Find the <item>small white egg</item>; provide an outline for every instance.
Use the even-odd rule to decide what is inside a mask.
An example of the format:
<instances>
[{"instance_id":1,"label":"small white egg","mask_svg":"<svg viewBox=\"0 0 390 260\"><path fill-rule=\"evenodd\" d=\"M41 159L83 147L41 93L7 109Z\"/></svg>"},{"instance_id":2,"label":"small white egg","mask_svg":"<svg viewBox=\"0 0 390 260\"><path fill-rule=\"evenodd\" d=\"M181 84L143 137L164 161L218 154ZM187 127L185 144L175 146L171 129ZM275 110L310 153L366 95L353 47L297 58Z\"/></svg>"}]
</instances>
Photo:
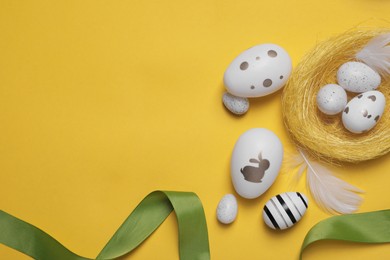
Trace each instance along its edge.
<instances>
[{"instance_id":1,"label":"small white egg","mask_svg":"<svg viewBox=\"0 0 390 260\"><path fill-rule=\"evenodd\" d=\"M376 89L381 83L381 78L379 74L371 68L365 64L360 62L347 62L342 65L339 69L337 73L337 78L338 84L348 91L356 93L360 93Z\"/></svg>"},{"instance_id":2,"label":"small white egg","mask_svg":"<svg viewBox=\"0 0 390 260\"><path fill-rule=\"evenodd\" d=\"M263 219L267 226L273 229L286 229L294 225L302 218L306 211L308 206L308 201L307 197L303 194L298 192L286 192L275 196L270 199L265 205L263 209Z\"/></svg>"},{"instance_id":3,"label":"small white egg","mask_svg":"<svg viewBox=\"0 0 390 260\"><path fill-rule=\"evenodd\" d=\"M234 114L238 115L242 115L244 114L248 111L249 107L249 102L247 98L239 97L237 97L229 93L225 92L222 99L223 101L223 103L228 110Z\"/></svg>"},{"instance_id":4,"label":"small white egg","mask_svg":"<svg viewBox=\"0 0 390 260\"><path fill-rule=\"evenodd\" d=\"M288 53L281 47L275 44L262 44L253 47L239 54L231 63L225 71L223 81L228 92L236 96L243 97L261 97L272 93L283 87L287 81L291 73L292 67L291 59Z\"/></svg>"},{"instance_id":5,"label":"small white egg","mask_svg":"<svg viewBox=\"0 0 390 260\"><path fill-rule=\"evenodd\" d=\"M224 224L229 224L233 222L236 218L238 209L236 197L232 194L228 194L224 196L223 196L218 205L216 212L218 221Z\"/></svg>"},{"instance_id":6,"label":"small white egg","mask_svg":"<svg viewBox=\"0 0 390 260\"><path fill-rule=\"evenodd\" d=\"M377 91L369 91L358 95L349 101L342 114L342 122L346 129L353 133L357 133L357 134L366 132L373 128L377 123L381 117L385 108L386 101L384 96L381 92Z\"/></svg>"},{"instance_id":7,"label":"small white egg","mask_svg":"<svg viewBox=\"0 0 390 260\"><path fill-rule=\"evenodd\" d=\"M317 95L317 103L319 110L328 115L334 115L339 113L342 112L345 107L347 103L347 95L345 90L340 86L336 84L327 84L320 89Z\"/></svg>"},{"instance_id":8,"label":"small white egg","mask_svg":"<svg viewBox=\"0 0 390 260\"><path fill-rule=\"evenodd\" d=\"M279 138L270 130L262 128L255 128L247 131L240 136L234 147L231 159L231 176L233 185L237 193L244 198L251 199L258 197L266 191L274 182L279 173L283 158L283 146Z\"/></svg>"}]
</instances>

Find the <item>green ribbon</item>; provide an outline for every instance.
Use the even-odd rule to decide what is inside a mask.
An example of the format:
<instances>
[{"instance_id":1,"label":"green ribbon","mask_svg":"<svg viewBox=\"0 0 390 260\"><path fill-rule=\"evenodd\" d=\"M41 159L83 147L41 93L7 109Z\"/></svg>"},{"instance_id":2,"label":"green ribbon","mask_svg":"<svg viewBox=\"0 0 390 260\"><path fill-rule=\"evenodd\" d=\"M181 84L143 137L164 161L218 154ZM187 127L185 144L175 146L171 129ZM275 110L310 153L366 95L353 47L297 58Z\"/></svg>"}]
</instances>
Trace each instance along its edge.
<instances>
[{"instance_id":1,"label":"green ribbon","mask_svg":"<svg viewBox=\"0 0 390 260\"><path fill-rule=\"evenodd\" d=\"M331 217L316 224L307 234L302 245L300 255L301 260L304 249L308 247L312 243L323 240L337 240L353 242L368 243L386 243L390 242L390 210L384 210L372 212L335 216Z\"/></svg>"},{"instance_id":2,"label":"green ribbon","mask_svg":"<svg viewBox=\"0 0 390 260\"><path fill-rule=\"evenodd\" d=\"M138 246L152 234L170 214L174 210L177 218L179 230L179 255L181 260L209 260L210 256L207 229L203 207L198 197L193 193L187 192L155 191L146 196L123 223L96 258L102 260L115 259L129 253ZM382 211L336 216L324 220L315 225L307 234L301 248L300 259L302 259L303 252L312 243L323 240L336 240L365 243L390 243L390 210L382 210ZM52 237L38 228L15 217L3 211L0 211L0 243L39 260L50 260L54 259L69 260L84 260L88 259L72 252Z\"/></svg>"},{"instance_id":3,"label":"green ribbon","mask_svg":"<svg viewBox=\"0 0 390 260\"><path fill-rule=\"evenodd\" d=\"M181 260L209 260L210 258L207 228L203 207L199 199L195 193L185 192L159 191L155 191L146 196L139 204L120 227L99 254L96 259L114 259L129 253L139 245L153 233L174 209L177 218L179 230L179 254ZM33 258L39 260L51 260L55 259L68 260L76 260L89 259L80 256L72 252L48 234L38 228L15 217L3 211L0 211L0 243L12 248Z\"/></svg>"}]
</instances>

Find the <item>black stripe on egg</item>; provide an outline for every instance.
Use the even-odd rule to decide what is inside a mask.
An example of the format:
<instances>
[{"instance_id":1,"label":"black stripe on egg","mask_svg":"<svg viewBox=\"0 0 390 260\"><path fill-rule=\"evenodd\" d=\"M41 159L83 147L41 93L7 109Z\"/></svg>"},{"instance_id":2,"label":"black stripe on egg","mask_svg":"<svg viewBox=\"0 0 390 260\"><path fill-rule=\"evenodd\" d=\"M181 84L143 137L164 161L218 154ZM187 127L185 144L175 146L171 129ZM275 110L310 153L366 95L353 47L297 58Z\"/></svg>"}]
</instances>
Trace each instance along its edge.
<instances>
[{"instance_id":1,"label":"black stripe on egg","mask_svg":"<svg viewBox=\"0 0 390 260\"><path fill-rule=\"evenodd\" d=\"M283 208L289 217L293 224L296 223L296 220L290 209L287 205L283 199L280 195L277 195L276 197L280 204Z\"/></svg>"},{"instance_id":2,"label":"black stripe on egg","mask_svg":"<svg viewBox=\"0 0 390 260\"><path fill-rule=\"evenodd\" d=\"M296 192L296 193L298 196L302 201L306 208L308 207L308 206L305 200L299 192Z\"/></svg>"},{"instance_id":3,"label":"black stripe on egg","mask_svg":"<svg viewBox=\"0 0 390 260\"><path fill-rule=\"evenodd\" d=\"M284 229L288 228L288 225L286 221L275 203L271 198L266 204L263 211L263 218L267 225L272 228L275 228L275 226L272 222L272 219L275 220L276 224L278 227L278 229ZM268 210L269 212L269 214L267 214L267 212Z\"/></svg>"},{"instance_id":4,"label":"black stripe on egg","mask_svg":"<svg viewBox=\"0 0 390 260\"><path fill-rule=\"evenodd\" d=\"M264 210L268 218L269 218L273 225L276 229L280 229L280 228L273 216L266 205L264 206Z\"/></svg>"},{"instance_id":5,"label":"black stripe on egg","mask_svg":"<svg viewBox=\"0 0 390 260\"><path fill-rule=\"evenodd\" d=\"M271 201L272 202L274 207L278 213L285 224L286 228L287 228L293 225L292 221L291 220L283 207L278 200L276 196L272 198Z\"/></svg>"},{"instance_id":6,"label":"black stripe on egg","mask_svg":"<svg viewBox=\"0 0 390 260\"><path fill-rule=\"evenodd\" d=\"M294 208L292 209L293 213L296 212L299 214L297 215L296 213L294 214L296 219L300 219L303 216L304 212L301 212L291 197L288 192L286 193L281 194L281 196L285 196L285 201L290 205L291 205L293 206L289 208Z\"/></svg>"}]
</instances>

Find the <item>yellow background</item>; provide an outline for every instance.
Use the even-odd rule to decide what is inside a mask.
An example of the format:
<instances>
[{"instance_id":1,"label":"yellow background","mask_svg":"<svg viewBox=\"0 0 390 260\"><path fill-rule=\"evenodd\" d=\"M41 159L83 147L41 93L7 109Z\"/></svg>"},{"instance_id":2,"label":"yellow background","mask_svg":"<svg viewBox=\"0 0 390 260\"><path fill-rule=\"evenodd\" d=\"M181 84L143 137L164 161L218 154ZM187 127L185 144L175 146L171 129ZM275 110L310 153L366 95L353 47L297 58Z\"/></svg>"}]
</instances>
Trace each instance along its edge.
<instances>
[{"instance_id":1,"label":"yellow background","mask_svg":"<svg viewBox=\"0 0 390 260\"><path fill-rule=\"evenodd\" d=\"M271 42L281 45L290 53L294 65L319 41L357 26L390 26L390 1L378 0L223 1L207 0L185 1L30 1L0 0L0 208L47 231L75 253L93 258L142 198L155 189L193 191L202 199L207 219L212 259L297 259L300 246L307 231L316 223L328 217L311 201L308 212L298 225L284 232L273 232L262 223L261 212L264 203L272 196L290 189L289 173L280 175L270 190L258 199L250 201L239 199L239 214L236 222L229 226L218 224L215 209L222 195L233 192L229 174L230 154L239 135L250 128L263 127L273 130L281 139L286 149L292 151L292 146L282 123L280 93L251 101L251 110L243 117L234 117L224 109L221 100L223 91L222 78L225 68L240 52L256 44ZM335 170L346 180L366 191L360 212L390 208L389 175L390 163L388 155L372 162ZM386 259L390 254L389 245L368 245L328 242L316 244L305 253L305 259ZM127 259L178 259L176 222L173 214L148 240ZM0 259L29 259L23 255L0 245ZM307 194L303 178L293 189Z\"/></svg>"}]
</instances>

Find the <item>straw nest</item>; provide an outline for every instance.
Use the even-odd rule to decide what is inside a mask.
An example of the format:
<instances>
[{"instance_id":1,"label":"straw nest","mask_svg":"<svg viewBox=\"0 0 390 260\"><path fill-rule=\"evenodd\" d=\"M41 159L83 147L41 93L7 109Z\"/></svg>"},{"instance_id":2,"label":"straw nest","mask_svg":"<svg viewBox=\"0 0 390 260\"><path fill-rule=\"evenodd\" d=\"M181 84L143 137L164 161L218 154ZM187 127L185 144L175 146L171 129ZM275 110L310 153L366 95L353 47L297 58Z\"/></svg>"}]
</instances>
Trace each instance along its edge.
<instances>
[{"instance_id":1,"label":"straw nest","mask_svg":"<svg viewBox=\"0 0 390 260\"><path fill-rule=\"evenodd\" d=\"M354 134L345 129L342 123L340 114L335 116L326 116L317 109L316 96L320 88L326 84L337 83L336 76L339 67L346 62L355 60L355 54L373 37L390 30L381 29L379 30L353 30L320 43L309 53L305 56L292 74L287 84L284 88L282 96L283 116L286 127L291 137L298 147L306 151L317 160L336 164L344 162L356 163L376 158L386 154L390 151L390 107L389 103L390 97L390 78L382 78L382 82L378 89L385 95L387 103L382 117L373 129L363 134ZM348 101L355 95L348 93Z\"/></svg>"}]
</instances>

